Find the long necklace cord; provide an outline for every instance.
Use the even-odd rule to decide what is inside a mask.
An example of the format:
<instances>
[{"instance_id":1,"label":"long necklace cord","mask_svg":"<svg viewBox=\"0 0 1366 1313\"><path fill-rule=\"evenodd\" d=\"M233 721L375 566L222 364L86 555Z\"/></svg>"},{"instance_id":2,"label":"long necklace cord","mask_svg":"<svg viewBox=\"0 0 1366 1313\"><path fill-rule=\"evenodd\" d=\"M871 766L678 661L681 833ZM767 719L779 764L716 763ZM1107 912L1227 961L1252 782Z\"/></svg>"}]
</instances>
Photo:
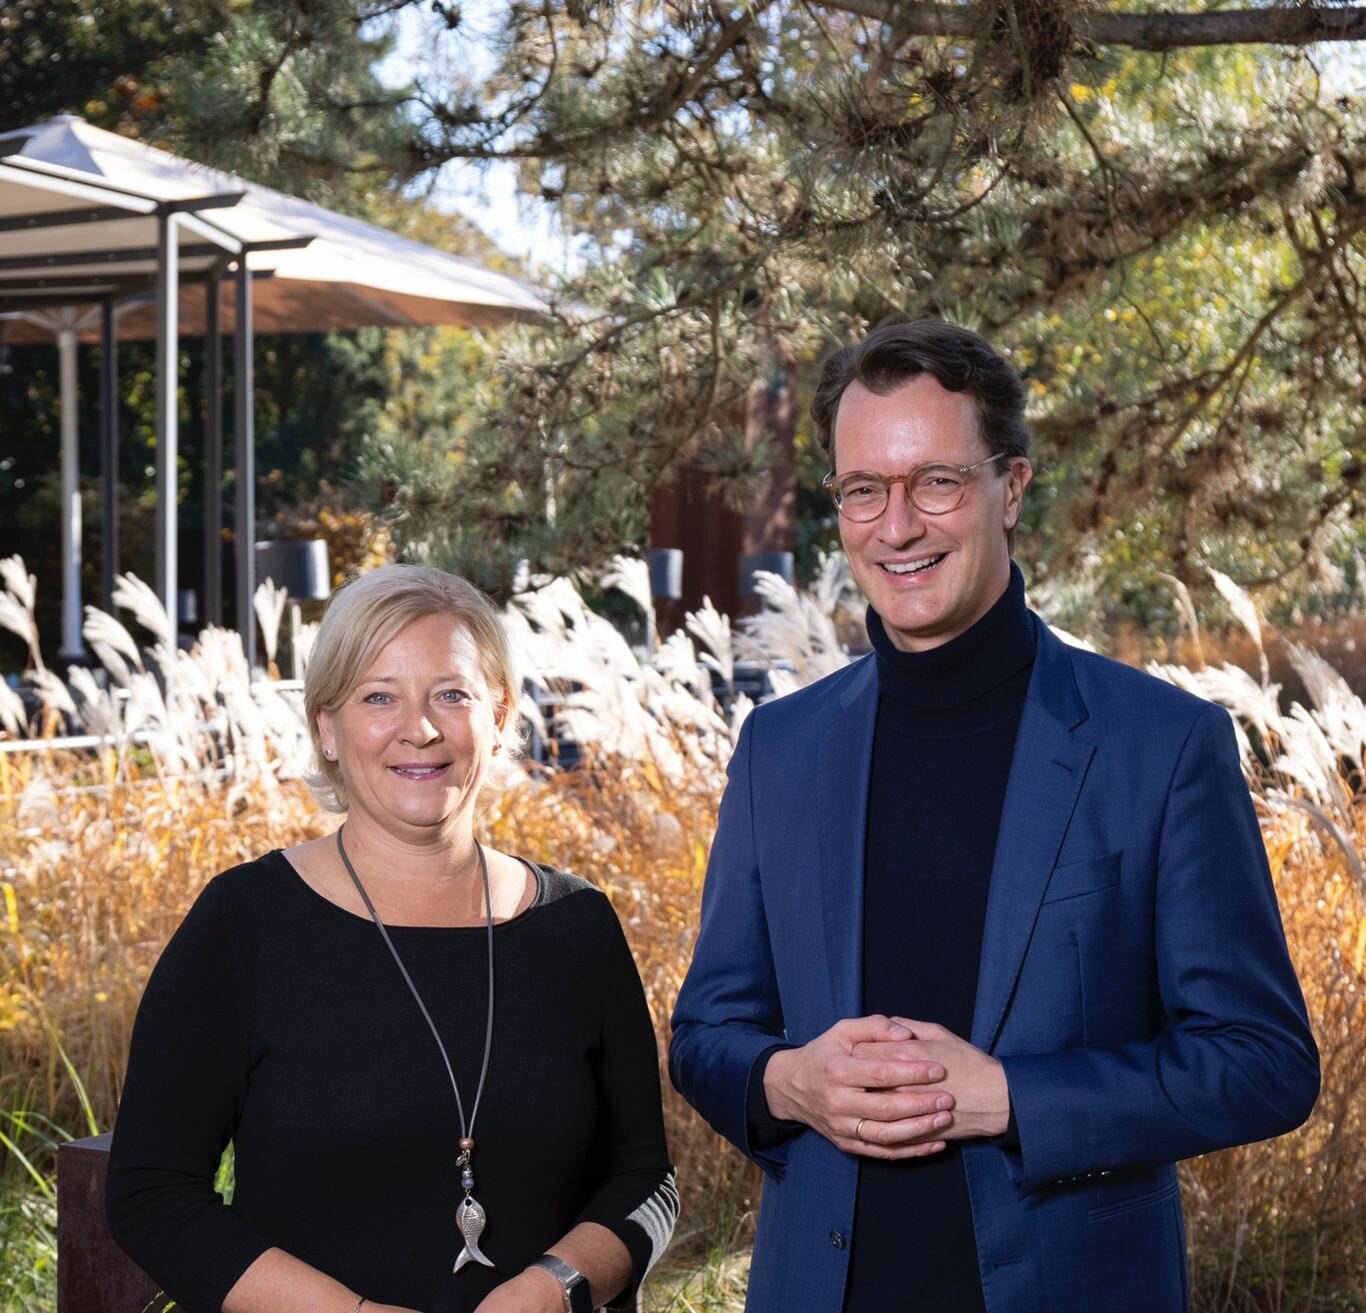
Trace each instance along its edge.
<instances>
[{"instance_id":1,"label":"long necklace cord","mask_svg":"<svg viewBox=\"0 0 1366 1313\"><path fill-rule=\"evenodd\" d=\"M494 928L489 870L482 846L476 841L485 895L488 972L488 999L484 1050L479 1078L469 1119L467 1123L459 1089L446 1048L427 1008L347 854L342 833L344 824L336 832L338 850L347 871L431 1031L451 1083L461 1127L460 1153L457 1159L464 1199L457 1213L457 1226L465 1240L465 1247L455 1262L456 1273L467 1261L493 1265L479 1248L479 1239L487 1220L483 1209L473 1197L474 1179L471 1161L474 1145L473 1134L490 1064L494 1014Z\"/></svg>"}]
</instances>

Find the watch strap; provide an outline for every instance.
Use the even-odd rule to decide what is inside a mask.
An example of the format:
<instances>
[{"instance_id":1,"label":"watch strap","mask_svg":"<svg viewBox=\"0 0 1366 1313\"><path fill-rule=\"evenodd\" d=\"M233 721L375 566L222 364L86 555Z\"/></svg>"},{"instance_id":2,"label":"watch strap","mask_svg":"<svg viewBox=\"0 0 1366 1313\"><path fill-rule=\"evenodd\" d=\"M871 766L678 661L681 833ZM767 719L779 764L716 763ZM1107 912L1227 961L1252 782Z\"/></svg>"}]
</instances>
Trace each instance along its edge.
<instances>
[{"instance_id":1,"label":"watch strap","mask_svg":"<svg viewBox=\"0 0 1366 1313\"><path fill-rule=\"evenodd\" d=\"M592 1297L588 1281L577 1269L555 1255L545 1254L534 1260L529 1266L544 1267L559 1283L564 1294L566 1313L593 1313Z\"/></svg>"}]
</instances>

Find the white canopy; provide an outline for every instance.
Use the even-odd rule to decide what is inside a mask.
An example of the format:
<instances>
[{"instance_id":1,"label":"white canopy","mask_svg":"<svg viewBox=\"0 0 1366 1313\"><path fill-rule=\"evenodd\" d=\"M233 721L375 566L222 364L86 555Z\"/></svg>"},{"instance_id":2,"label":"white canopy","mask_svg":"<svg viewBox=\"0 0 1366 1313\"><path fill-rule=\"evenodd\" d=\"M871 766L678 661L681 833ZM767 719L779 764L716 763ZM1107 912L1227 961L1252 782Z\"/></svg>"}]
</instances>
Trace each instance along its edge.
<instances>
[{"instance_id":1,"label":"white canopy","mask_svg":"<svg viewBox=\"0 0 1366 1313\"><path fill-rule=\"evenodd\" d=\"M62 116L36 126L0 134L0 308L70 305L85 291L93 301L155 283L158 204L221 196L223 207L183 214L178 230L182 331L198 335L204 331L204 297L192 287L227 253L248 245L248 265L258 277L253 300L255 332L320 331L368 326L489 325L542 315L548 309L540 294L522 282L357 219L192 162L95 127L74 116ZM157 322L152 306L131 306L119 316L121 338L154 337ZM55 212L109 208L112 203L134 211L129 218L56 225ZM44 330L12 323L4 334L7 341L51 340ZM74 193L56 203L36 189L40 181L72 187ZM251 250L258 243L275 244L312 239L299 249ZM19 228L5 221L37 217L35 227ZM224 304L224 328L231 325L231 305ZM90 327L83 340L97 340L97 331Z\"/></svg>"},{"instance_id":2,"label":"white canopy","mask_svg":"<svg viewBox=\"0 0 1366 1313\"><path fill-rule=\"evenodd\" d=\"M81 529L76 426L76 357L80 341L101 341L101 459L104 477L104 593L110 594L117 555L116 339L157 339L157 591L172 618L178 607L177 470L177 342L182 332L206 336L204 616L221 623L220 535L223 449L220 332L234 332L236 614L249 660L255 654L254 469L252 342L255 333L439 325L487 326L543 316L549 307L533 289L515 279L361 221L93 127L72 115L0 135L0 342L57 341L60 356L63 495L63 656L81 659ZM231 280L233 295L219 297L223 280Z\"/></svg>"}]
</instances>

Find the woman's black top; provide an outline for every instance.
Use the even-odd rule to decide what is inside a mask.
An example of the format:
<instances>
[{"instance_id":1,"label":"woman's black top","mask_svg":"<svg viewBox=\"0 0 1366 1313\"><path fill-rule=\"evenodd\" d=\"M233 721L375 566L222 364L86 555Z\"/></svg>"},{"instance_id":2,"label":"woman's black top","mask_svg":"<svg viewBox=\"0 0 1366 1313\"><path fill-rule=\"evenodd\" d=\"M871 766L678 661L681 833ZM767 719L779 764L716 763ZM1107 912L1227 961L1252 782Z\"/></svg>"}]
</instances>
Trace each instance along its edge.
<instances>
[{"instance_id":1,"label":"woman's black top","mask_svg":"<svg viewBox=\"0 0 1366 1313\"><path fill-rule=\"evenodd\" d=\"M495 1015L489 1072L475 1130L475 1195L489 1218L480 1246L497 1268L470 1264L456 1275L459 1117L439 1049L375 925L313 891L279 850L217 876L201 893L150 976L134 1028L127 1076L112 1144L107 1189L107 1214L114 1239L189 1313L217 1313L228 1291L260 1253L277 1246L372 1300L432 1313L471 1313L494 1286L514 1276L580 1222L601 1223L627 1244L634 1279L613 1307L630 1307L639 1280L667 1243L678 1209L662 1119L655 1038L638 973L610 901L589 883L551 868L536 868L538 895L524 912L494 927ZM487 928L387 927L446 1045L468 1116L481 1066L487 1014ZM229 1140L235 1151L235 1191L230 1206L213 1189L214 1172Z\"/></svg>"}]
</instances>

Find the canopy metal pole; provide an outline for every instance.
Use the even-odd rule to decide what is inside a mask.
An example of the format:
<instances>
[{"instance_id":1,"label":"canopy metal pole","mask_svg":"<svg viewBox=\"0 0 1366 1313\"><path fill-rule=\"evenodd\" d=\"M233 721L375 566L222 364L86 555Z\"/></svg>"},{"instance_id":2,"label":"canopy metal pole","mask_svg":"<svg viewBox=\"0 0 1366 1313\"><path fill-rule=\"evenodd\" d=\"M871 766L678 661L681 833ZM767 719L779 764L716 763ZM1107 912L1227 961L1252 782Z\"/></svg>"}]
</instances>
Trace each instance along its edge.
<instances>
[{"instance_id":1,"label":"canopy metal pole","mask_svg":"<svg viewBox=\"0 0 1366 1313\"><path fill-rule=\"evenodd\" d=\"M62 508L63 512L62 563L62 637L60 660L65 663L80 663L87 659L82 638L81 555L82 541L82 520L79 479L78 402L77 370L79 341L74 312L57 335L59 361Z\"/></svg>"},{"instance_id":2,"label":"canopy metal pole","mask_svg":"<svg viewBox=\"0 0 1366 1313\"><path fill-rule=\"evenodd\" d=\"M221 562L223 453L223 395L220 308L220 288L221 266L216 265L209 273L205 299L206 328L204 342L205 361L204 374L204 457L203 472L204 574L202 619L205 624L222 627L223 621L222 574Z\"/></svg>"},{"instance_id":3,"label":"canopy metal pole","mask_svg":"<svg viewBox=\"0 0 1366 1313\"><path fill-rule=\"evenodd\" d=\"M101 306L101 336L100 397L100 459L102 490L102 574L101 607L112 615L114 580L119 568L119 440L117 344L115 308L111 298Z\"/></svg>"},{"instance_id":4,"label":"canopy metal pole","mask_svg":"<svg viewBox=\"0 0 1366 1313\"><path fill-rule=\"evenodd\" d=\"M166 611L173 635L178 635L179 620L178 593L177 524L178 316L179 300L177 242L179 216L174 212L163 212L158 219L157 289L156 516L156 568L157 592Z\"/></svg>"},{"instance_id":5,"label":"canopy metal pole","mask_svg":"<svg viewBox=\"0 0 1366 1313\"><path fill-rule=\"evenodd\" d=\"M236 261L235 282L234 400L235 495L234 540L236 575L236 622L250 669L256 659L256 621L254 609L255 579L255 464L254 458L252 280L245 252Z\"/></svg>"}]
</instances>

